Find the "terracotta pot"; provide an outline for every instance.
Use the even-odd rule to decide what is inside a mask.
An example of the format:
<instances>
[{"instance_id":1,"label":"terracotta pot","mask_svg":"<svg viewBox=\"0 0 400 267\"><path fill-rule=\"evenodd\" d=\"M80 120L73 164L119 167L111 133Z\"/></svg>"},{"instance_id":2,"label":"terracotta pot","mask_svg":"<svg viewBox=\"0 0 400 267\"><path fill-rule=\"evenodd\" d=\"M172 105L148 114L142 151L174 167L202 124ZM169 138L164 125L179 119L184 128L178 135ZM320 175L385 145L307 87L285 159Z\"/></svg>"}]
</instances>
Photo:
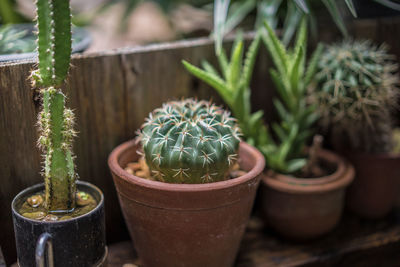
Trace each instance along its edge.
<instances>
[{"instance_id":1,"label":"terracotta pot","mask_svg":"<svg viewBox=\"0 0 400 267\"><path fill-rule=\"evenodd\" d=\"M388 214L392 209L399 193L400 171L400 154L348 154L347 157L354 166L356 171L356 177L354 182L350 187L346 199L347 205L351 211L361 216L372 219L376 219L381 218Z\"/></svg>"},{"instance_id":2,"label":"terracotta pot","mask_svg":"<svg viewBox=\"0 0 400 267\"><path fill-rule=\"evenodd\" d=\"M249 172L245 175L231 180L205 184L171 184L143 179L130 174L123 169L127 163L138 160L137 146L131 141L123 144L114 149L109 158L108 163L112 173L123 213L132 239L139 256L145 266L166 267L170 266L211 267L232 266L248 221L256 192L265 163L262 155L254 148L244 143L240 144L239 156L241 168Z\"/></svg>"},{"instance_id":3,"label":"terracotta pot","mask_svg":"<svg viewBox=\"0 0 400 267\"><path fill-rule=\"evenodd\" d=\"M265 175L262 179L262 205L263 215L268 225L284 236L290 239L301 240L316 238L330 231L336 226L340 219L343 210L345 193L345 189L352 181L354 177L354 168L341 157L331 152L325 150L321 150L318 155L322 159L337 166L336 171L331 175L319 178L296 178L281 174Z\"/></svg>"}]
</instances>

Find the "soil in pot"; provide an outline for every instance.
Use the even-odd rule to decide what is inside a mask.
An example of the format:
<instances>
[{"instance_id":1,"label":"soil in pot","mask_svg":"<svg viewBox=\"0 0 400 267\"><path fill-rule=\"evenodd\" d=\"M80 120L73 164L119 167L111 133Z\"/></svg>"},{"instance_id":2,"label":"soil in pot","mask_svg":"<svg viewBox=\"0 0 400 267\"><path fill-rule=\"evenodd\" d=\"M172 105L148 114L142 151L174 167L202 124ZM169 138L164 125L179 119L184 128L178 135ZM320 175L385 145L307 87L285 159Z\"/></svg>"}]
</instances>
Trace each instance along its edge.
<instances>
[{"instance_id":1,"label":"soil in pot","mask_svg":"<svg viewBox=\"0 0 400 267\"><path fill-rule=\"evenodd\" d=\"M132 162L128 163L124 169L127 172L138 177L150 180L156 181L157 180L153 177L152 177L148 166L143 156L136 161L137 162ZM245 175L247 172L241 169L239 164L235 164L232 168L228 175L227 180L236 178Z\"/></svg>"},{"instance_id":2,"label":"soil in pot","mask_svg":"<svg viewBox=\"0 0 400 267\"><path fill-rule=\"evenodd\" d=\"M78 191L76 194L76 208L72 212L64 213L54 213L48 212L44 205L44 193L43 191L27 197L20 205L17 209L20 214L25 217L31 219L42 221L60 221L69 219L77 217L85 214L89 212L95 208L98 203L95 199L90 193L82 191Z\"/></svg>"},{"instance_id":3,"label":"soil in pot","mask_svg":"<svg viewBox=\"0 0 400 267\"><path fill-rule=\"evenodd\" d=\"M262 193L261 198L263 215L267 224L280 234L292 240L305 240L319 237L331 231L337 224L341 217L344 205L345 189L352 181L354 177L354 168L342 158L331 152L322 149L318 151L318 158L323 160L325 166L336 166L335 171L331 174L317 178L298 178L286 175L269 173L262 178Z\"/></svg>"}]
</instances>

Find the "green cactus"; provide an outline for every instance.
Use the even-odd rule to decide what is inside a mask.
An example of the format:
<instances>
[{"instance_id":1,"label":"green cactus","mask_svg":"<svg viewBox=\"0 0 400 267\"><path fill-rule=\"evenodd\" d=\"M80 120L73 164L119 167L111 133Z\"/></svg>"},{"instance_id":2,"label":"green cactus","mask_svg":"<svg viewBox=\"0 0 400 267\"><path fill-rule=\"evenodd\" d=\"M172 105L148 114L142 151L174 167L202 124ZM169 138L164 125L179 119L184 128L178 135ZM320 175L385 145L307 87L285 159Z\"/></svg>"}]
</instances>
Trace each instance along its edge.
<instances>
[{"instance_id":1,"label":"green cactus","mask_svg":"<svg viewBox=\"0 0 400 267\"><path fill-rule=\"evenodd\" d=\"M75 206L76 179L75 168L73 160L72 143L75 133L73 129L74 119L73 112L69 109L65 108L65 96L62 92L61 88L67 75L69 67L71 52L71 18L69 1L59 0L37 0L38 53L39 61L37 70L32 71L31 75L33 86L40 88L43 102L43 106L42 110L39 114L38 122L40 133L38 144L44 153L44 169L43 173L45 181L45 205L49 212L67 212L73 210Z\"/></svg>"},{"instance_id":2,"label":"green cactus","mask_svg":"<svg viewBox=\"0 0 400 267\"><path fill-rule=\"evenodd\" d=\"M377 46L368 41L344 41L340 43L328 46L318 65L318 72L310 89L310 101L318 105L318 112L322 115L319 123L322 129L330 136L332 144L337 150L349 150L361 152L386 152L391 149L392 133L392 127L391 114L397 103L399 76L397 72L397 65L393 62L394 56L388 54L386 46Z\"/></svg>"},{"instance_id":3,"label":"green cactus","mask_svg":"<svg viewBox=\"0 0 400 267\"><path fill-rule=\"evenodd\" d=\"M220 181L227 179L229 170L237 160L239 141L239 130L235 119L231 117L229 112L209 102L186 99L186 100L169 102L152 112L143 125L139 136L144 150L145 158L154 178L160 181L171 183L204 183Z\"/></svg>"}]
</instances>

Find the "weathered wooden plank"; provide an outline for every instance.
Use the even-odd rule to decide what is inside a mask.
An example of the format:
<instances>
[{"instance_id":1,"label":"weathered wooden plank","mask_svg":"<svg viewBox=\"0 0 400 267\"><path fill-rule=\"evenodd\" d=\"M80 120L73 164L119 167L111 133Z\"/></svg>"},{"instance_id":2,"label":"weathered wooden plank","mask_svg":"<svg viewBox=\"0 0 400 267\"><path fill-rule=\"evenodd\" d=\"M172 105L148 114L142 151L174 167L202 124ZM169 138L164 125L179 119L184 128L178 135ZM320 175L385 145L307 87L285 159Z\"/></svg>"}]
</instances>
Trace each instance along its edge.
<instances>
[{"instance_id":1,"label":"weathered wooden plank","mask_svg":"<svg viewBox=\"0 0 400 267\"><path fill-rule=\"evenodd\" d=\"M265 226L261 220L255 217L251 219L245 234L235 266L240 267L261 267L266 266L270 267L279 266L316 266L320 267L349 266L399 266L400 232L400 222L393 217L389 217L384 220L373 222L363 221L348 215L342 223L330 234L321 239L300 243L285 241ZM131 242L126 241L110 245L109 252L108 267L114 267L131 264L142 266Z\"/></svg>"},{"instance_id":2,"label":"weathered wooden plank","mask_svg":"<svg viewBox=\"0 0 400 267\"><path fill-rule=\"evenodd\" d=\"M11 211L10 207L12 198L22 189L35 183L42 181L39 174L40 168L40 155L35 146L37 137L36 131L33 127L36 120L36 108L34 98L34 91L30 89L27 79L31 65L27 64L15 65L5 68L0 68L0 103L1 107L0 118L0 178L1 182L0 189L0 244L7 261L7 255L14 255L14 233L12 229Z\"/></svg>"},{"instance_id":3,"label":"weathered wooden plank","mask_svg":"<svg viewBox=\"0 0 400 267\"><path fill-rule=\"evenodd\" d=\"M78 135L75 146L77 168L81 179L94 183L102 189L106 198L106 214L107 238L109 242L128 239L127 233L120 210L113 184L107 165L107 156L115 146L124 141L134 137L135 130L139 127L149 112L168 100L192 96L208 99L212 98L219 102L219 98L214 91L187 73L181 64L181 60L185 59L198 65L203 57L213 61L213 44L210 39L203 39L114 51L109 51L105 53L74 57L67 88L68 105L76 111ZM10 204L13 197L21 190L40 181L40 155L35 145L37 137L35 125L38 108L38 101L34 101L35 97L27 79L29 72L33 67L32 61L16 64L0 65L0 102L2 106L0 117L0 160L1 193L0 226L0 237L6 258L15 259L14 241L10 211ZM266 78L267 71L263 68L264 64L256 70ZM265 82L259 82L259 86L264 86ZM265 100L262 100L260 106L264 106ZM270 86L266 91L271 90Z\"/></svg>"},{"instance_id":4,"label":"weathered wooden plank","mask_svg":"<svg viewBox=\"0 0 400 267\"><path fill-rule=\"evenodd\" d=\"M91 182L101 188L106 198L105 204L106 214L106 225L109 225L107 235L110 242L122 239L126 234L121 213L118 207L118 202L106 162L108 154L117 144L129 138L126 132L125 95L125 84L123 72L119 55L105 57L81 58L73 60L73 66L69 82L69 92L70 106L75 110L77 121L76 127L79 133L75 145L74 150L77 156L76 161L80 179Z\"/></svg>"}]
</instances>

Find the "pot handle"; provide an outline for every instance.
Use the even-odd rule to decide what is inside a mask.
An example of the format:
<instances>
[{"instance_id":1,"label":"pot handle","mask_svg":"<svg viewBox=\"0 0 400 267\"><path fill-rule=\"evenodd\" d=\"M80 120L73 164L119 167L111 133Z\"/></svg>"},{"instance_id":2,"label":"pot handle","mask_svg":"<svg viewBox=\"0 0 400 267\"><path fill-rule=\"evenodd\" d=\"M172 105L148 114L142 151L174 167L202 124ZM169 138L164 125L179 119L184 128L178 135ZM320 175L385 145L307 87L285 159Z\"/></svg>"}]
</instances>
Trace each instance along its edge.
<instances>
[{"instance_id":1,"label":"pot handle","mask_svg":"<svg viewBox=\"0 0 400 267\"><path fill-rule=\"evenodd\" d=\"M41 234L36 244L35 256L36 262L36 267L45 267L46 259L45 261L46 248L47 246L47 266L50 267L54 267L53 252L52 238L50 234L46 232L42 234Z\"/></svg>"}]
</instances>

